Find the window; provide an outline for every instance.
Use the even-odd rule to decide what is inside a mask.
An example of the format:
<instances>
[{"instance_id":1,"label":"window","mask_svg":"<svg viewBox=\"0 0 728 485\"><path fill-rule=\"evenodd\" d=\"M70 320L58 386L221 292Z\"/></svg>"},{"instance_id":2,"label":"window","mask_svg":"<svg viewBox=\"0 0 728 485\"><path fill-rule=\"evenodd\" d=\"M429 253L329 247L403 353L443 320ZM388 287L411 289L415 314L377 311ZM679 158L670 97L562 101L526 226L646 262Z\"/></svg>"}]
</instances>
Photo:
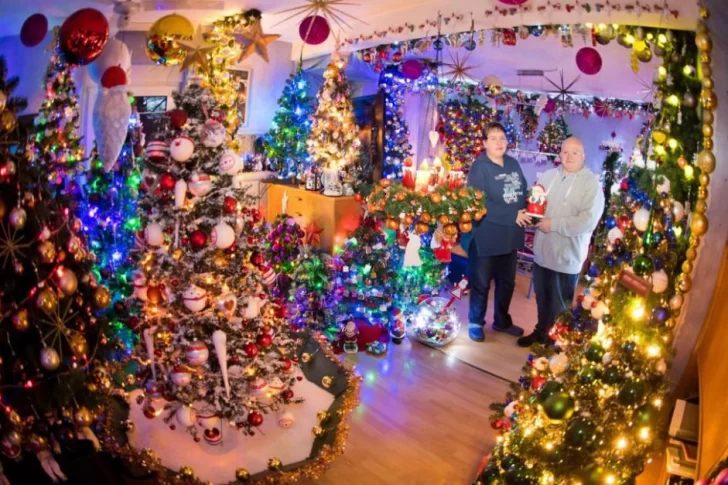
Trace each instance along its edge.
<instances>
[{"instance_id":1,"label":"window","mask_svg":"<svg viewBox=\"0 0 728 485\"><path fill-rule=\"evenodd\" d=\"M137 96L135 99L135 106L139 119L142 124L144 134L149 141L157 131L164 128L162 120L167 109L167 104L168 100L167 96Z\"/></svg>"},{"instance_id":2,"label":"window","mask_svg":"<svg viewBox=\"0 0 728 485\"><path fill-rule=\"evenodd\" d=\"M229 69L231 80L234 83L238 96L236 105L238 117L240 121L239 126L244 127L247 123L248 119L247 114L247 110L248 106L247 102L249 91L251 71L247 69Z\"/></svg>"}]
</instances>

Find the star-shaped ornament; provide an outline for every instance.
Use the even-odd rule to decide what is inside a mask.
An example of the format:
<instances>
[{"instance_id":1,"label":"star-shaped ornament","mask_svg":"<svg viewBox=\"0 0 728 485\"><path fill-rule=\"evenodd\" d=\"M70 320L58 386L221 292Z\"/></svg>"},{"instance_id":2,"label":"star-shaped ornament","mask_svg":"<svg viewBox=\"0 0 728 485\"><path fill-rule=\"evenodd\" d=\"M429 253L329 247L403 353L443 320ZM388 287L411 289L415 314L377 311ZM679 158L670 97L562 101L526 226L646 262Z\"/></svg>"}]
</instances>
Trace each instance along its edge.
<instances>
[{"instance_id":1,"label":"star-shaped ornament","mask_svg":"<svg viewBox=\"0 0 728 485\"><path fill-rule=\"evenodd\" d=\"M199 65L201 70L207 72L209 67L207 55L215 48L215 45L207 43L204 39L201 28L199 26L191 40L178 40L177 44L186 52L186 56L182 63L180 70L181 72L194 65Z\"/></svg>"},{"instance_id":2,"label":"star-shaped ornament","mask_svg":"<svg viewBox=\"0 0 728 485\"><path fill-rule=\"evenodd\" d=\"M264 34L259 21L252 25L244 32L233 34L237 42L241 44L242 48L241 54L237 62L241 62L255 53L259 55L268 63L269 59L267 46L278 39L281 36L277 34Z\"/></svg>"},{"instance_id":3,"label":"star-shaped ornament","mask_svg":"<svg viewBox=\"0 0 728 485\"><path fill-rule=\"evenodd\" d=\"M450 83L456 83L461 82L474 81L471 71L476 68L474 66L466 64L469 57L469 53L462 58L460 58L459 53L456 52L454 58L451 53L451 63L444 64L451 70L444 72L444 76L450 77Z\"/></svg>"},{"instance_id":4,"label":"star-shaped ornament","mask_svg":"<svg viewBox=\"0 0 728 485\"><path fill-rule=\"evenodd\" d=\"M572 99L571 95L576 94L578 92L570 90L580 78L580 74L569 84L567 86L564 80L564 76L563 71L560 71L560 85L557 84L544 75L543 77L552 85L557 89L555 99L558 99L562 106L566 105L567 101L571 101Z\"/></svg>"},{"instance_id":5,"label":"star-shaped ornament","mask_svg":"<svg viewBox=\"0 0 728 485\"><path fill-rule=\"evenodd\" d=\"M317 226L316 222L312 221L304 230L305 234L304 239L304 243L312 246L315 245L319 245L321 241L320 233L324 231L324 228Z\"/></svg>"},{"instance_id":6,"label":"star-shaped ornament","mask_svg":"<svg viewBox=\"0 0 728 485\"><path fill-rule=\"evenodd\" d=\"M347 23L346 18L366 24L367 23L353 15L341 9L340 6L357 6L357 3L351 3L346 0L306 0L306 4L299 6L286 9L275 14L293 13L276 24L277 25L298 16L306 17L313 16L321 16L329 22L334 21L341 29L352 27Z\"/></svg>"}]
</instances>

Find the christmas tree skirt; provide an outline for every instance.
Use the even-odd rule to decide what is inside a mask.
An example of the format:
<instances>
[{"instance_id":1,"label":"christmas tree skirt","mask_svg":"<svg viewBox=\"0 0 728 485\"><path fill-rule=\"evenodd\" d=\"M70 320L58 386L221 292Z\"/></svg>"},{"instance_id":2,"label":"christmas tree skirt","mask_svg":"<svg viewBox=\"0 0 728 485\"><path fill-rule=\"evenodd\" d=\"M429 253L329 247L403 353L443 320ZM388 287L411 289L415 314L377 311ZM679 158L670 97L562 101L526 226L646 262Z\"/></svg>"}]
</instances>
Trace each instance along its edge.
<instances>
[{"instance_id":1,"label":"christmas tree skirt","mask_svg":"<svg viewBox=\"0 0 728 485\"><path fill-rule=\"evenodd\" d=\"M335 400L335 396L305 378L294 387L297 396L304 398L305 403L288 405L287 409L296 419L290 428L280 427L275 413L265 414L265 419L255 436L248 436L225 424L222 429L222 443L213 446L202 440L198 444L182 426L177 425L175 430L171 430L161 417L149 420L144 416L142 406L135 403L140 391L130 392L129 407L129 419L135 423L135 430L129 434L129 445L138 450L151 447L163 466L171 470L178 470L185 465L191 467L198 478L204 482L226 483L234 481L236 469L245 468L252 475L268 470L268 459L278 458L284 466L309 460L316 439L311 430L319 424L316 414L322 410L328 410Z\"/></svg>"}]
</instances>

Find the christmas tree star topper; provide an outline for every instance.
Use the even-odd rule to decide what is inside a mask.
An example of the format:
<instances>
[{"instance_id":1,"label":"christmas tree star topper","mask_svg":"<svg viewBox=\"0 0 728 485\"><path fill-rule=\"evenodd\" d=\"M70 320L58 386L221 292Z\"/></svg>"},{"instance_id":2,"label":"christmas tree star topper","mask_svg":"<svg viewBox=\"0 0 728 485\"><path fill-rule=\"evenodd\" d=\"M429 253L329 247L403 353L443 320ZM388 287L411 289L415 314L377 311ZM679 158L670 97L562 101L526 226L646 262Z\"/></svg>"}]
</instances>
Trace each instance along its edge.
<instances>
[{"instance_id":1,"label":"christmas tree star topper","mask_svg":"<svg viewBox=\"0 0 728 485\"><path fill-rule=\"evenodd\" d=\"M241 44L243 48L240 56L237 62L239 63L251 56L253 53L257 53L267 62L269 62L268 50L267 46L277 40L281 36L277 34L267 34L263 33L260 22L260 20L252 25L244 32L233 35L237 42Z\"/></svg>"},{"instance_id":2,"label":"christmas tree star topper","mask_svg":"<svg viewBox=\"0 0 728 485\"><path fill-rule=\"evenodd\" d=\"M181 66L180 73L189 67L198 64L202 70L206 72L209 68L207 55L216 47L212 44L207 43L204 39L201 28L200 29L199 25L192 39L188 41L184 40L177 41L180 47L185 50L186 56Z\"/></svg>"}]
</instances>

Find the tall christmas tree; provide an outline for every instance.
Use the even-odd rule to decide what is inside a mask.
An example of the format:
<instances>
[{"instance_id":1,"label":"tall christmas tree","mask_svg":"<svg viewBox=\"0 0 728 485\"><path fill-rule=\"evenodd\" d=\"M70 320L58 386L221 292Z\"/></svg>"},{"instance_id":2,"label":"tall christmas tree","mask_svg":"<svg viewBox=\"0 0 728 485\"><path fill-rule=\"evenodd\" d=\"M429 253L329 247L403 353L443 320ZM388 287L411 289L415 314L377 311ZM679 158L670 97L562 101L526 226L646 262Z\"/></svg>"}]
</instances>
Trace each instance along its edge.
<instances>
[{"instance_id":1,"label":"tall christmas tree","mask_svg":"<svg viewBox=\"0 0 728 485\"><path fill-rule=\"evenodd\" d=\"M218 424L206 428L203 439L212 444L220 443L223 421L233 423L246 434L253 434L269 411L296 400L291 389L296 380L290 372L296 368L285 355L292 355L296 343L272 307L262 273L250 260L263 252L262 239L257 236L261 222L244 208L254 201L236 181L236 173L241 167L236 154L226 150L226 134L211 94L197 85L173 94L175 105L187 116L173 116L174 126L164 131L162 139L147 145L147 164L143 179L143 193L140 202L145 248L135 280L135 295L144 302L141 317L144 340L138 351L148 364L142 379L145 392L142 402L147 417L165 414L164 420L175 419L198 440L202 438L191 414L207 412ZM164 150L165 142L170 142L171 161ZM162 393L171 404L165 406Z\"/></svg>"},{"instance_id":2,"label":"tall christmas tree","mask_svg":"<svg viewBox=\"0 0 728 485\"><path fill-rule=\"evenodd\" d=\"M135 326L136 318L131 316L126 299L133 293L132 274L136 266L134 258L135 252L135 235L141 228L141 223L137 213L136 203L142 178L136 154L143 145L142 126L134 115L130 122L126 141L118 159L109 172L105 170L101 161L93 151L90 161L90 168L87 174L87 182L82 189L79 214L89 241L89 245L96 255L94 270L107 282L112 298L112 306L107 315L116 334L124 343L129 352L133 346L133 339L125 324L132 323L131 327Z\"/></svg>"},{"instance_id":3,"label":"tall christmas tree","mask_svg":"<svg viewBox=\"0 0 728 485\"><path fill-rule=\"evenodd\" d=\"M324 72L324 82L318 94L318 105L313 115L310 135L308 141L308 152L314 164L324 169L335 170L346 170L354 163L357 158L360 145L357 126L355 121L351 96L351 89L344 71L346 62L335 53L334 59L327 67Z\"/></svg>"},{"instance_id":4,"label":"tall christmas tree","mask_svg":"<svg viewBox=\"0 0 728 485\"><path fill-rule=\"evenodd\" d=\"M55 199L48 189L46 167L38 160L32 159L36 152L22 153L20 133L7 123L0 135L0 247L0 337L0 390L4 412L0 413L1 453L12 460L18 460L25 449L33 453L54 482L65 477L54 457L75 444L77 439L88 440L96 447L100 444L89 427L95 422L94 412L103 405L111 384L108 369L101 359L107 350L106 320L96 314L110 304L110 293L92 271L94 256L85 243L81 221L73 216L65 200ZM6 79L5 59L0 59L0 90L3 108L0 120L15 120L15 110L26 106L25 100L8 97L18 84L18 78ZM44 130L42 138L62 140L61 135ZM32 474L32 465L26 461L21 464L24 473ZM65 130L63 122L46 130Z\"/></svg>"},{"instance_id":5,"label":"tall christmas tree","mask_svg":"<svg viewBox=\"0 0 728 485\"><path fill-rule=\"evenodd\" d=\"M502 433L477 483L486 484L517 483L536 484L630 484L640 474L661 433L664 402L669 388L667 378L672 351L673 329L692 283L690 274L699 240L707 231L706 205L707 187L715 162L710 136L702 148L695 127L701 125L697 110L679 105L683 95L701 92L700 79L681 75L686 61L697 59L694 33L677 33L671 42L664 44L667 52L662 58L665 75L657 79L662 107L652 128L652 159L641 166L633 165L619 184L619 193L612 198L603 234L598 237L587 275L586 288L571 311L559 316L550 334L562 352L549 348L535 348L520 380L504 403L494 405L493 427ZM695 202L696 211L688 219L686 202ZM695 170L706 170L698 178L701 187L696 187ZM716 107L706 94L707 108ZM697 154L698 167L688 163Z\"/></svg>"},{"instance_id":6,"label":"tall christmas tree","mask_svg":"<svg viewBox=\"0 0 728 485\"><path fill-rule=\"evenodd\" d=\"M309 84L300 65L286 82L283 93L278 101L279 108L274 116L272 127L264 139L266 154L269 160L276 164L281 178L295 178L303 174L310 164L310 160L306 144L311 126L310 118L313 111L313 101L307 94Z\"/></svg>"},{"instance_id":7,"label":"tall christmas tree","mask_svg":"<svg viewBox=\"0 0 728 485\"><path fill-rule=\"evenodd\" d=\"M439 110L441 120L438 130L451 164L460 162L464 170L468 171L473 162L483 149L483 129L491 121L493 113L487 106L478 100L471 97L464 101L458 100L448 100L440 105Z\"/></svg>"},{"instance_id":8,"label":"tall christmas tree","mask_svg":"<svg viewBox=\"0 0 728 485\"><path fill-rule=\"evenodd\" d=\"M538 136L539 150L544 153L553 154L548 157L554 162L557 154L560 153L562 141L571 136L567 123L562 114L554 118L550 119Z\"/></svg>"},{"instance_id":9,"label":"tall christmas tree","mask_svg":"<svg viewBox=\"0 0 728 485\"><path fill-rule=\"evenodd\" d=\"M407 91L406 80L399 74L398 69L384 71L380 76L379 87L385 93L384 162L382 177L398 180L402 180L404 161L412 155L412 146L409 140L410 131L403 112L404 96Z\"/></svg>"},{"instance_id":10,"label":"tall christmas tree","mask_svg":"<svg viewBox=\"0 0 728 485\"><path fill-rule=\"evenodd\" d=\"M33 158L47 168L49 179L53 184L61 184L65 178L72 178L84 171L84 149L81 144L78 132L80 113L75 83L73 79L73 66L65 62L60 54L54 53L51 58L46 71L44 83L45 98L35 119L35 136L32 141Z\"/></svg>"}]
</instances>

